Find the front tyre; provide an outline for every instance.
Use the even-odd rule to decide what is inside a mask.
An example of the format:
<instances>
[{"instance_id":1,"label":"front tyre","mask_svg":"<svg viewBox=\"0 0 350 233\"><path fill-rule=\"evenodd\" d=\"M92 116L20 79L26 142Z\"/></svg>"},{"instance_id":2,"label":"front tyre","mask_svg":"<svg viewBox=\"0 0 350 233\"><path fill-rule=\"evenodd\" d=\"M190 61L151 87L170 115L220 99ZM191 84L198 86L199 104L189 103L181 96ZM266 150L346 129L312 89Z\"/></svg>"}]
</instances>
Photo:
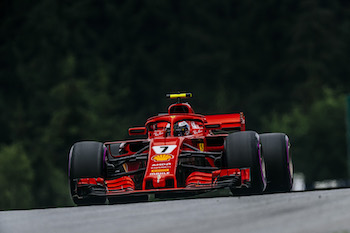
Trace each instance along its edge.
<instances>
[{"instance_id":1,"label":"front tyre","mask_svg":"<svg viewBox=\"0 0 350 233\"><path fill-rule=\"evenodd\" d=\"M266 184L265 164L261 153L260 146L260 140L259 136L256 132L252 131L244 131L230 134L226 139L225 144L224 163L227 168L250 168L251 184L249 193L256 194L261 193L265 190ZM237 193L237 189L231 188L232 193Z\"/></svg>"},{"instance_id":2,"label":"front tyre","mask_svg":"<svg viewBox=\"0 0 350 233\"><path fill-rule=\"evenodd\" d=\"M84 178L99 178L104 177L104 164L105 156L106 152L103 143L91 141L76 142L71 148L69 155L69 165L68 169L69 183L71 195L73 202L77 205L104 204L106 201L106 196L95 196L89 195L90 188L89 185L82 186L78 186L79 179Z\"/></svg>"},{"instance_id":3,"label":"front tyre","mask_svg":"<svg viewBox=\"0 0 350 233\"><path fill-rule=\"evenodd\" d=\"M262 152L265 159L266 164L267 180L268 182L266 191L271 193L278 192L287 192L291 190L293 185L293 165L292 160L289 149L290 148L290 144L288 136L282 133L269 133L265 134L260 135L262 147Z\"/></svg>"}]
</instances>

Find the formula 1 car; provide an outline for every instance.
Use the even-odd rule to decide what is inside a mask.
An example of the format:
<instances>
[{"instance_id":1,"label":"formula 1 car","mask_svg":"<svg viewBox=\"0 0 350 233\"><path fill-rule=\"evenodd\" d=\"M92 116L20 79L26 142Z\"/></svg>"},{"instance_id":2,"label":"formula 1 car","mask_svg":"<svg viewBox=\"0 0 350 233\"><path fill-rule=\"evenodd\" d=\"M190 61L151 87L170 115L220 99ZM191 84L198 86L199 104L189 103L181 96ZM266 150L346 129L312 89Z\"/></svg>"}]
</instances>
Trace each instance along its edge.
<instances>
[{"instance_id":1,"label":"formula 1 car","mask_svg":"<svg viewBox=\"0 0 350 233\"><path fill-rule=\"evenodd\" d=\"M147 120L144 127L129 128L129 135L147 135L147 139L138 139L122 141L104 142L84 141L75 143L70 149L69 158L69 182L71 194L74 203L78 205L99 204L105 204L108 198L109 203L121 203L148 200L149 194L153 194L158 198L197 194L221 188L228 187L233 194L257 194L265 192L287 192L291 190L293 181L293 165L289 151L290 145L288 136L282 133L275 133L259 134L253 131L245 131L245 117L243 113L208 115L195 114L190 104L182 102L182 99L192 97L191 93L167 94L168 98L178 100L168 108L168 113L152 117Z\"/></svg>"}]
</instances>

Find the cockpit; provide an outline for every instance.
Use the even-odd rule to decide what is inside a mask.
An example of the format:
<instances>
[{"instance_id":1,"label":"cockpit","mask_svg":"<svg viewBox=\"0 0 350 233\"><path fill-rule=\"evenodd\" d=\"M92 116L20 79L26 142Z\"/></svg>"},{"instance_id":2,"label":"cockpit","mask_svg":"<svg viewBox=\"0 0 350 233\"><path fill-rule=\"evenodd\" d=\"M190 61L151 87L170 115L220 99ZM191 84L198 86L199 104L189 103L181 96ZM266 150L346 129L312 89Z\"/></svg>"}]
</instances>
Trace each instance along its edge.
<instances>
[{"instance_id":1,"label":"cockpit","mask_svg":"<svg viewBox=\"0 0 350 233\"><path fill-rule=\"evenodd\" d=\"M180 120L173 123L173 124L169 121L161 120L163 121L158 121L150 123L147 127L151 137L165 137L172 136L176 137L183 136L196 135L203 134L204 132L204 126L203 122L199 120L187 119L182 119Z\"/></svg>"}]
</instances>

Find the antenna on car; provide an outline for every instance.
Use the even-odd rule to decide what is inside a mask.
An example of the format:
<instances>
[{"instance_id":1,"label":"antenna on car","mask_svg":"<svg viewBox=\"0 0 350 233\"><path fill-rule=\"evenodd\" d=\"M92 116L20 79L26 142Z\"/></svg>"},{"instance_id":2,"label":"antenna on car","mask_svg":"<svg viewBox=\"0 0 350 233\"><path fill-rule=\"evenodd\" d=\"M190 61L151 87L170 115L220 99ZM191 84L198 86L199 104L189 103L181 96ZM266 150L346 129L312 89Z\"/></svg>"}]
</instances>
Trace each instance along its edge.
<instances>
[{"instance_id":1,"label":"antenna on car","mask_svg":"<svg viewBox=\"0 0 350 233\"><path fill-rule=\"evenodd\" d=\"M170 99L177 99L177 102L180 103L181 103L181 99L192 98L192 93L178 93L176 94L166 94L166 97Z\"/></svg>"},{"instance_id":2,"label":"antenna on car","mask_svg":"<svg viewBox=\"0 0 350 233\"><path fill-rule=\"evenodd\" d=\"M177 99L177 103L181 103L181 99L188 98L192 98L193 94L192 96L192 93L178 93L176 94L166 94L166 97L171 99L175 99L175 98Z\"/></svg>"}]
</instances>

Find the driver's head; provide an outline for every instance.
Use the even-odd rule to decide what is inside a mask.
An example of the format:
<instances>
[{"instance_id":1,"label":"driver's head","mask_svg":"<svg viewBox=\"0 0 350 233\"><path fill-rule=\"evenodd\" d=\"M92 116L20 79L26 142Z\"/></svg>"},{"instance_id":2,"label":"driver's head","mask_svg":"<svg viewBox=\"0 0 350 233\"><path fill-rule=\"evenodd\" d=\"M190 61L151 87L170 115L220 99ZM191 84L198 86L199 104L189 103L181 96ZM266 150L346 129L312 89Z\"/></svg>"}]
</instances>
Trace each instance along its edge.
<instances>
[{"instance_id":1,"label":"driver's head","mask_svg":"<svg viewBox=\"0 0 350 233\"><path fill-rule=\"evenodd\" d=\"M174 130L174 136L184 136L189 134L189 130L190 130L189 124L185 121L181 121L176 124L175 123Z\"/></svg>"}]
</instances>

